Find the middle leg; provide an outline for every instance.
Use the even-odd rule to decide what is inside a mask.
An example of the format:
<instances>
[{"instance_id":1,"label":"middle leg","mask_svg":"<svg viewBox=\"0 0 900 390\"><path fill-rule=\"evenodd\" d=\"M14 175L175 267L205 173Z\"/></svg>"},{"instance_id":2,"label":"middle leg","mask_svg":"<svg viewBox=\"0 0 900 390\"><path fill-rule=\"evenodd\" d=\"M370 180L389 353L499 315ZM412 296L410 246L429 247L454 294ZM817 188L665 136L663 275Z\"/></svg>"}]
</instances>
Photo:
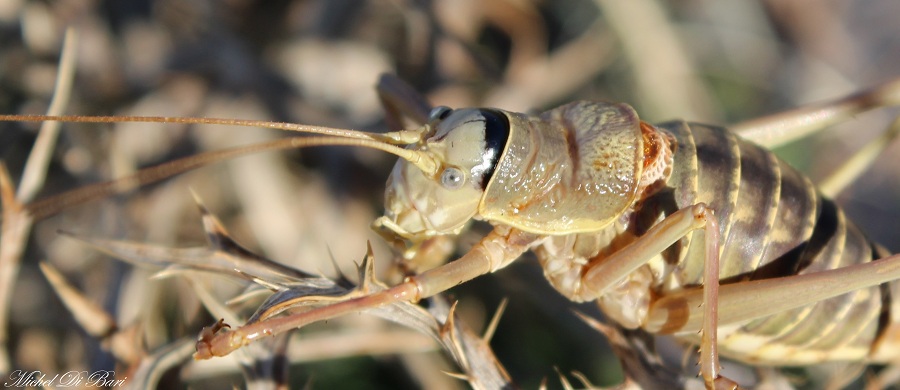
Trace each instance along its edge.
<instances>
[{"instance_id":1,"label":"middle leg","mask_svg":"<svg viewBox=\"0 0 900 390\"><path fill-rule=\"evenodd\" d=\"M704 265L704 281L702 289L703 319L701 342L701 373L708 388L723 389L732 389L738 387L734 382L720 375L720 371L717 346L717 321L719 277L719 230L717 220L712 210L701 203L680 210L653 227L635 241L587 268L582 278L582 290L581 298L598 298L622 281L630 274L686 235L698 229L704 229L705 260Z\"/></svg>"}]
</instances>

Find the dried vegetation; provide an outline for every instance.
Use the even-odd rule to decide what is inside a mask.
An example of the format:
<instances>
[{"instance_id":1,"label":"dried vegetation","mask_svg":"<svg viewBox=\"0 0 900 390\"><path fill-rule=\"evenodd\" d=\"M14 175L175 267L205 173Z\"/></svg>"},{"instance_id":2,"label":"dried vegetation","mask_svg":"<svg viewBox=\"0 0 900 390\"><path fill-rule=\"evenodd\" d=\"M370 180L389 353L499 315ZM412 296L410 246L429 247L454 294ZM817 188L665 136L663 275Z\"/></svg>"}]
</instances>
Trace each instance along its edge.
<instances>
[{"instance_id":1,"label":"dried vegetation","mask_svg":"<svg viewBox=\"0 0 900 390\"><path fill-rule=\"evenodd\" d=\"M241 128L150 124L64 125L58 136L29 124L3 123L0 129L0 155L11 178L4 183L0 271L0 378L15 369L57 371L111 369L137 386L157 381L166 387L180 383L197 388L247 383L246 387L373 388L459 388L467 385L441 371L464 373L488 389L503 379L502 370L478 341L505 297L510 305L494 331L491 347L519 386L534 388L546 377L549 389L561 386L553 367L569 378L575 370L596 385L611 386L624 380L603 336L572 313L574 306L555 294L531 259L451 291L459 321L446 325L448 302L438 298L427 310L411 305L398 305L366 315L338 319L248 348L236 357L193 363L190 358L199 329L223 316L232 325L242 324L259 306L288 301L305 289L336 292L356 288L361 274L395 283L391 251L367 227L381 211L383 184L395 158L378 152L332 147L242 157L45 216L21 211L29 203L187 155L284 137L276 131ZM387 127L374 89L380 73L396 73L435 103L454 107L484 105L526 112L581 98L630 102L650 122L680 117L710 123L731 123L857 90L896 76L900 59L900 2L882 0L857 3L842 1L552 1L256 1L46 2L22 0L0 4L0 113L42 113L56 109L69 114L195 116L265 119L379 131ZM873 237L897 250L900 145L895 145L867 176L839 199ZM869 113L831 133L784 149L785 154L817 179L884 127L896 112ZM78 30L73 86L53 95L65 28ZM290 266L290 271L235 249L223 227L251 252ZM357 272L367 254L370 240L378 269L365 275ZM461 252L486 230L477 226L457 241ZM26 162L30 154L43 154L46 163ZM201 199L210 214L199 211L191 192ZM406 319L404 328L376 318ZM50 211L71 195L50 201ZM591 305L578 308L596 318ZM671 353L677 371L680 350ZM50 99L69 99L50 108ZM616 346L622 356L634 348Z\"/></svg>"}]
</instances>

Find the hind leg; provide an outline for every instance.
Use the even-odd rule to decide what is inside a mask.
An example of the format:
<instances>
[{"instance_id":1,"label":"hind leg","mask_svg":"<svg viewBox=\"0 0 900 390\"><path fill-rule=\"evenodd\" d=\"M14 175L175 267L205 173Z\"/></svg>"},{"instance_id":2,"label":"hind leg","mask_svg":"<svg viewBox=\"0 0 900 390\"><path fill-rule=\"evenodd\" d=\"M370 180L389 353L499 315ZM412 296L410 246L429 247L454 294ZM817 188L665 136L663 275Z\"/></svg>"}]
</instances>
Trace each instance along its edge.
<instances>
[{"instance_id":1,"label":"hind leg","mask_svg":"<svg viewBox=\"0 0 900 390\"><path fill-rule=\"evenodd\" d=\"M654 258L664 250L694 230L703 229L705 246L704 281L701 289L702 299L702 311L694 309L700 304L679 308L683 311L702 312L701 356L700 360L701 374L708 389L737 389L736 383L720 374L720 369L717 345L719 278L719 228L714 213L702 203L680 210L653 227L638 239L605 258L588 266L582 278L582 299L599 298L610 291L630 274ZM685 316L685 313L677 313L673 310L672 315Z\"/></svg>"},{"instance_id":2,"label":"hind leg","mask_svg":"<svg viewBox=\"0 0 900 390\"><path fill-rule=\"evenodd\" d=\"M763 146L772 147L780 146L820 130L849 119L858 114L873 109L900 105L900 79L895 79L874 88L842 98L831 101L815 104L760 118L750 120L730 126L729 128L745 138Z\"/></svg>"}]
</instances>

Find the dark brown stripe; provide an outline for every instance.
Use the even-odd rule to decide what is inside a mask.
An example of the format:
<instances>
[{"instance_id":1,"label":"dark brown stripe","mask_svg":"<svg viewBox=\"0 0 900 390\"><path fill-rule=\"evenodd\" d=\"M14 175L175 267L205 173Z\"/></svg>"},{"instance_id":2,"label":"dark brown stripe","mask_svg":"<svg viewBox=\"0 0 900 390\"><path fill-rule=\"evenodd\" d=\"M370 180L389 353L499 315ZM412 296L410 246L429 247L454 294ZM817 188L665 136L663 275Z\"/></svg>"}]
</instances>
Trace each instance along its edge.
<instances>
[{"instance_id":1,"label":"dark brown stripe","mask_svg":"<svg viewBox=\"0 0 900 390\"><path fill-rule=\"evenodd\" d=\"M771 239L771 231L779 204L781 177L779 165L770 152L743 140L738 140L741 158L740 169L740 184L738 197L734 210L735 214L731 219L732 224L728 237L723 240L723 258L720 274L724 276L743 275L751 272L759 267L767 245Z\"/></svg>"},{"instance_id":2,"label":"dark brown stripe","mask_svg":"<svg viewBox=\"0 0 900 390\"><path fill-rule=\"evenodd\" d=\"M690 198L676 194L676 199L679 203L679 209L702 202L713 210L718 219L721 239L726 237L731 226L732 214L739 190L740 160L740 152L734 135L724 129L696 124L690 124L690 129L696 149L695 161L675 161L675 170L682 169L690 164L696 167L697 187L696 196ZM689 284L699 284L702 279L704 250L691 244L677 268L682 280ZM694 235L703 234L703 231L695 231Z\"/></svg>"},{"instance_id":3,"label":"dark brown stripe","mask_svg":"<svg viewBox=\"0 0 900 390\"><path fill-rule=\"evenodd\" d=\"M757 269L752 275L753 280L795 275L809 266L814 259L821 253L830 240L834 239L838 224L837 215L837 209L833 202L820 198L822 202L817 202L819 206L816 211L817 218L813 232L809 240L798 245L793 249Z\"/></svg>"}]
</instances>

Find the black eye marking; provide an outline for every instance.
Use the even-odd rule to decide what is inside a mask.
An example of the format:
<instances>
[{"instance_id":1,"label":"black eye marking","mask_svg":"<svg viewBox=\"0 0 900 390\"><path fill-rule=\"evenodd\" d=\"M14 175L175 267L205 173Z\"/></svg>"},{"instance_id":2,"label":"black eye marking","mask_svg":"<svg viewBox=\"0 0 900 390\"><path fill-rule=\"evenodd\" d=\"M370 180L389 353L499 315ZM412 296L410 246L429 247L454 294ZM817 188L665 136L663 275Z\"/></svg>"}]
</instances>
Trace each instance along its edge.
<instances>
[{"instance_id":1,"label":"black eye marking","mask_svg":"<svg viewBox=\"0 0 900 390\"><path fill-rule=\"evenodd\" d=\"M485 149L482 155L482 163L473 169L473 177L476 169L484 173L483 174L479 183L482 190L485 190L495 171L501 156L506 146L510 133L510 124L506 115L499 111L491 109L482 109L478 111L484 117L485 129Z\"/></svg>"}]
</instances>

